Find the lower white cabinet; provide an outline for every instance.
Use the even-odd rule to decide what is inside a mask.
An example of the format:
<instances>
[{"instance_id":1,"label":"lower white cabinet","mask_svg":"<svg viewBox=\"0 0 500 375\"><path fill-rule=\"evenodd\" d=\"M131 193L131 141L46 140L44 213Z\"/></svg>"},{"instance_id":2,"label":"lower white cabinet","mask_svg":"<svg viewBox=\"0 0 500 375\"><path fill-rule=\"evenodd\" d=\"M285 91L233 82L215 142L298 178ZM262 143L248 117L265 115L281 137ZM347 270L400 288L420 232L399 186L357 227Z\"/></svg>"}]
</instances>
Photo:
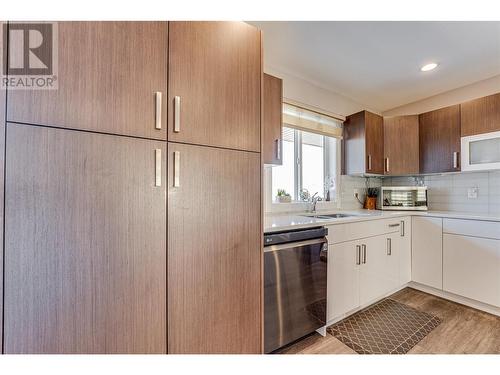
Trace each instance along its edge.
<instances>
[{"instance_id":1,"label":"lower white cabinet","mask_svg":"<svg viewBox=\"0 0 500 375\"><path fill-rule=\"evenodd\" d=\"M399 265L398 250L396 246L393 246L395 243L394 239L398 233L392 234L382 235L369 238L364 240L362 246L362 256L361 265L359 268L360 284L360 305L364 305L375 300L394 289L398 286L399 272Z\"/></svg>"},{"instance_id":2,"label":"lower white cabinet","mask_svg":"<svg viewBox=\"0 0 500 375\"><path fill-rule=\"evenodd\" d=\"M483 238L444 233L443 238L443 290L488 304L496 306L500 306L500 240L487 238Z\"/></svg>"},{"instance_id":3,"label":"lower white cabinet","mask_svg":"<svg viewBox=\"0 0 500 375\"><path fill-rule=\"evenodd\" d=\"M358 307L360 303L359 296L359 270L361 241L349 241L329 246L328 256L327 313L327 322Z\"/></svg>"},{"instance_id":4,"label":"lower white cabinet","mask_svg":"<svg viewBox=\"0 0 500 375\"><path fill-rule=\"evenodd\" d=\"M333 244L329 246L328 277L327 320L330 322L343 316L347 313L377 300L400 286L400 269L401 263L400 256L403 252L400 229L394 226L394 232L362 239Z\"/></svg>"},{"instance_id":5,"label":"lower white cabinet","mask_svg":"<svg viewBox=\"0 0 500 375\"><path fill-rule=\"evenodd\" d=\"M442 290L442 226L442 218L428 217L420 217L416 216L412 218L412 233L411 237L412 249L412 267L411 272L413 281Z\"/></svg>"}]
</instances>

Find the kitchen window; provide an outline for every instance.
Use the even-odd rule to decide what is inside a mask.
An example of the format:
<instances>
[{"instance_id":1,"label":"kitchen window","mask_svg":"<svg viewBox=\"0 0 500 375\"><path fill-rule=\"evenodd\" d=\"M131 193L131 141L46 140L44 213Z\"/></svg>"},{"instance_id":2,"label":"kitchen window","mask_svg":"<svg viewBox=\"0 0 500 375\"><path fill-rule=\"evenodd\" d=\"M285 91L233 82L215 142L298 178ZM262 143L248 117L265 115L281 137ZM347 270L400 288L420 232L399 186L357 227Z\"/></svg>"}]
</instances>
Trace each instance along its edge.
<instances>
[{"instance_id":1,"label":"kitchen window","mask_svg":"<svg viewBox=\"0 0 500 375\"><path fill-rule=\"evenodd\" d=\"M312 115L307 111L297 107L285 104L284 109L284 119L282 153L282 166L272 167L272 195L274 200L278 194L278 190L285 190L291 197L293 201L302 201L304 197L301 193L306 189L311 197L315 193L324 200L328 199L332 201L336 200L340 160L340 144L341 124L339 120L329 118L325 121L325 116L314 113ZM324 126L326 121L328 121L326 131ZM330 137L330 128L333 130ZM303 120L297 122L297 118Z\"/></svg>"}]
</instances>

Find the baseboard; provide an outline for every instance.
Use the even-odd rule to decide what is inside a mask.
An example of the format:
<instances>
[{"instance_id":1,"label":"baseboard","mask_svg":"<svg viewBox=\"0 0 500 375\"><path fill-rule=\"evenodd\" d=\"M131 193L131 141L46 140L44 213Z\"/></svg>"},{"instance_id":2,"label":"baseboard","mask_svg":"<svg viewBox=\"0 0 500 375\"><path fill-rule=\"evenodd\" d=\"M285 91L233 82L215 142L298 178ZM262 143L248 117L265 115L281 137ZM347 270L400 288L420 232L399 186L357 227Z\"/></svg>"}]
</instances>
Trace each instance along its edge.
<instances>
[{"instance_id":1,"label":"baseboard","mask_svg":"<svg viewBox=\"0 0 500 375\"><path fill-rule=\"evenodd\" d=\"M489 313L493 315L500 316L500 308L461 296L448 292L431 287L421 284L411 281L413 282L408 283L408 286L414 289L428 293L436 296L442 298L470 307Z\"/></svg>"}]
</instances>

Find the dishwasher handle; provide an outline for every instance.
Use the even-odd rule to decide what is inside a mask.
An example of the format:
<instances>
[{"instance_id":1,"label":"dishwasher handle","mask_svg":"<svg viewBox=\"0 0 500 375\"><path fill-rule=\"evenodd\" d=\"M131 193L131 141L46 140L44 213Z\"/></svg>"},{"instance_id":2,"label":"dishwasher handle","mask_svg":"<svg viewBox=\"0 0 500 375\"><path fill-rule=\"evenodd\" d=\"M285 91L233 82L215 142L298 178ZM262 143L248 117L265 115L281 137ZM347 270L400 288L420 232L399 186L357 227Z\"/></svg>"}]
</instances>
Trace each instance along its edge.
<instances>
[{"instance_id":1,"label":"dishwasher handle","mask_svg":"<svg viewBox=\"0 0 500 375\"><path fill-rule=\"evenodd\" d=\"M304 246L319 244L325 244L327 248L327 242L326 238L317 238L319 239L305 240L306 241L293 242L282 244L266 246L264 248L264 252L277 251L287 249Z\"/></svg>"}]
</instances>

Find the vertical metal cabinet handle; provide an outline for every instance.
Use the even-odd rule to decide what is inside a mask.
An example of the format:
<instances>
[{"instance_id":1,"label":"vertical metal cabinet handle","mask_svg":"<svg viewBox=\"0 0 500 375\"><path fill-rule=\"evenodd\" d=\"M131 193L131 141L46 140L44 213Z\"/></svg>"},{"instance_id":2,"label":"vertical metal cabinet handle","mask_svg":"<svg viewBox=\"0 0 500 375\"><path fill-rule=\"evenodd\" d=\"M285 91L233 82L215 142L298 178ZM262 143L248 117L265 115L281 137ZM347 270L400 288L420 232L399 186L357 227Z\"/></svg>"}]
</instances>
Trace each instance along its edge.
<instances>
[{"instance_id":1,"label":"vertical metal cabinet handle","mask_svg":"<svg viewBox=\"0 0 500 375\"><path fill-rule=\"evenodd\" d=\"M161 129L162 125L161 126L162 116L162 92L155 92L155 129Z\"/></svg>"},{"instance_id":2,"label":"vertical metal cabinet handle","mask_svg":"<svg viewBox=\"0 0 500 375\"><path fill-rule=\"evenodd\" d=\"M160 188L162 180L161 171L161 161L162 163L161 156L161 149L155 149L155 186Z\"/></svg>"},{"instance_id":3,"label":"vertical metal cabinet handle","mask_svg":"<svg viewBox=\"0 0 500 375\"><path fill-rule=\"evenodd\" d=\"M363 255L363 262L361 263L366 264L367 258L367 252L366 250L367 248L365 244L362 245Z\"/></svg>"},{"instance_id":4,"label":"vertical metal cabinet handle","mask_svg":"<svg viewBox=\"0 0 500 375\"><path fill-rule=\"evenodd\" d=\"M456 169L458 168L458 152L453 152L453 168Z\"/></svg>"},{"instance_id":5,"label":"vertical metal cabinet handle","mask_svg":"<svg viewBox=\"0 0 500 375\"><path fill-rule=\"evenodd\" d=\"M401 220L401 229L400 233L401 237L404 237L405 235L405 224L404 220Z\"/></svg>"},{"instance_id":6,"label":"vertical metal cabinet handle","mask_svg":"<svg viewBox=\"0 0 500 375\"><path fill-rule=\"evenodd\" d=\"M180 175L179 177L180 171L180 152L178 151L174 151L174 166L173 181L174 179L173 186L175 187L179 187L180 185Z\"/></svg>"},{"instance_id":7,"label":"vertical metal cabinet handle","mask_svg":"<svg viewBox=\"0 0 500 375\"><path fill-rule=\"evenodd\" d=\"M280 160L281 149L280 148L280 143L281 143L279 138L278 137L275 141L276 145L275 147L276 151L276 159L279 160Z\"/></svg>"},{"instance_id":8,"label":"vertical metal cabinet handle","mask_svg":"<svg viewBox=\"0 0 500 375\"><path fill-rule=\"evenodd\" d=\"M371 171L372 167L372 158L370 153L368 156L368 171Z\"/></svg>"},{"instance_id":9,"label":"vertical metal cabinet handle","mask_svg":"<svg viewBox=\"0 0 500 375\"><path fill-rule=\"evenodd\" d=\"M386 172L389 172L389 157L387 157L386 159L385 157Z\"/></svg>"},{"instance_id":10,"label":"vertical metal cabinet handle","mask_svg":"<svg viewBox=\"0 0 500 375\"><path fill-rule=\"evenodd\" d=\"M360 245L356 245L356 265L360 265L361 263L361 247Z\"/></svg>"},{"instance_id":11,"label":"vertical metal cabinet handle","mask_svg":"<svg viewBox=\"0 0 500 375\"><path fill-rule=\"evenodd\" d=\"M387 255L392 255L392 245L391 238L387 238Z\"/></svg>"},{"instance_id":12,"label":"vertical metal cabinet handle","mask_svg":"<svg viewBox=\"0 0 500 375\"><path fill-rule=\"evenodd\" d=\"M180 96L174 96L174 132L180 132L180 112L181 100Z\"/></svg>"}]
</instances>

